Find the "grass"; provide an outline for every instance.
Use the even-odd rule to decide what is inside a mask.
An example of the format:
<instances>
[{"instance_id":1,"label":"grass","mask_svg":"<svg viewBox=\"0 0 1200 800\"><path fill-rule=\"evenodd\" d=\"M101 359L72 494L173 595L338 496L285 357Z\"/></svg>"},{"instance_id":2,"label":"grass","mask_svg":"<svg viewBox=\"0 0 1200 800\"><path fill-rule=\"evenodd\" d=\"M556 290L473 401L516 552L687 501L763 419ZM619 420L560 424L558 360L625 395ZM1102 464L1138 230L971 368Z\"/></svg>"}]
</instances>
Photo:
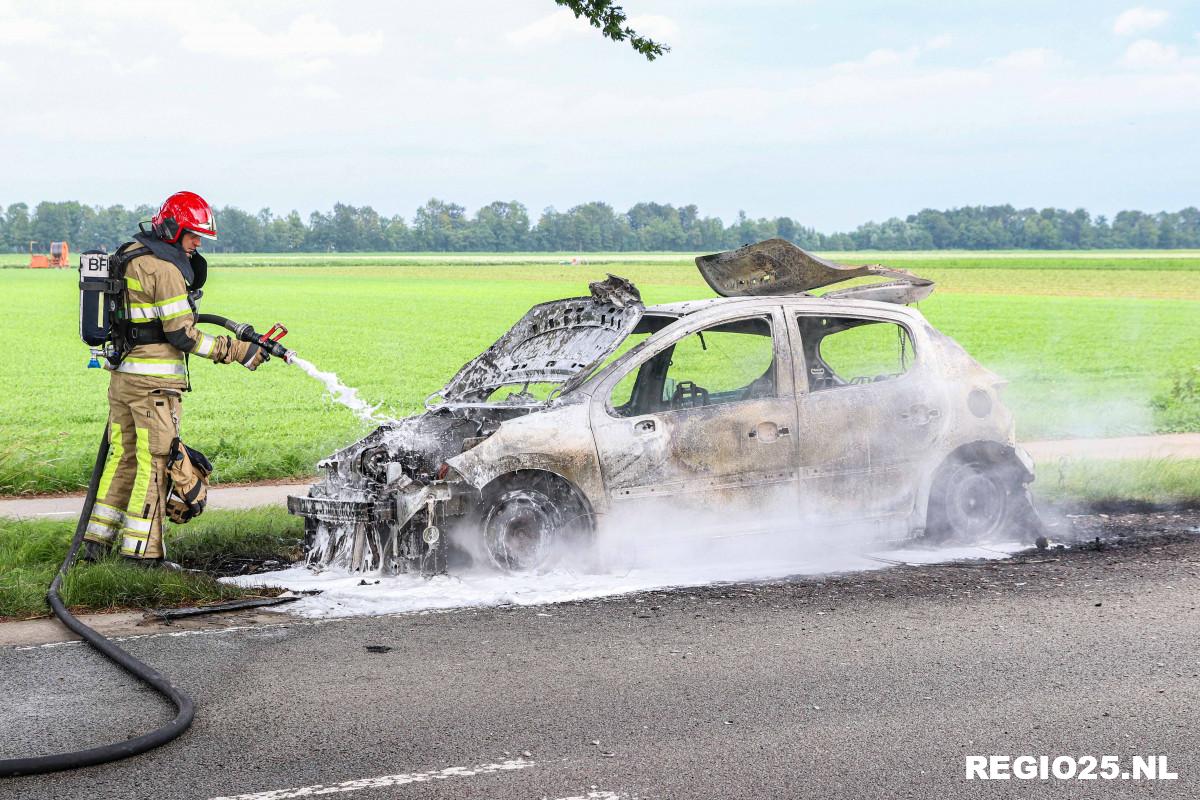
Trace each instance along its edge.
<instances>
[{"instance_id":1,"label":"grass","mask_svg":"<svg viewBox=\"0 0 1200 800\"><path fill-rule=\"evenodd\" d=\"M897 254L895 263L934 277L941 286L919 309L987 366L1010 381L1005 398L1016 414L1019 436L1025 439L1130 434L1200 427L1158 403L1179 376L1196 366L1200 349L1200 254L1104 252L1076 254ZM292 327L287 343L322 369L333 371L396 417L419 411L423 398L443 385L465 361L484 349L535 302L587 293L586 284L611 270L636 281L648 303L712 296L683 254L620 254L621 262L573 266L556 263L563 256L527 255L528 263L512 263L512 254L336 256L217 256L202 308L265 328L278 319ZM77 490L90 470L106 412L106 374L84 368L87 350L77 339L77 291L74 271L0 270L0 419L0 494ZM213 459L220 482L312 475L315 461L367 432L363 424L324 397L321 385L275 360L254 372L192 359L193 392L184 397L183 438ZM287 267L251 267L265 262L295 264ZM367 267L373 257L392 265ZM1038 271L1028 265L1040 258L1046 265Z\"/></svg>"},{"instance_id":2,"label":"grass","mask_svg":"<svg viewBox=\"0 0 1200 800\"><path fill-rule=\"evenodd\" d=\"M1173 432L1186 432L1200 429L1200 364L1182 371L1176 376L1168 388L1154 397L1151 404L1154 408L1161 428Z\"/></svg>"},{"instance_id":3,"label":"grass","mask_svg":"<svg viewBox=\"0 0 1200 800\"><path fill-rule=\"evenodd\" d=\"M154 608L207 603L253 596L256 591L219 583L212 575L171 572L128 566L115 556L97 564L82 563L73 568L63 583L62 598L72 612L94 612L128 608ZM189 568L209 570L232 562L274 560L286 562L298 559L303 522L280 508L241 511L211 511L186 526L167 526L167 550L169 557ZM0 519L0 620L46 616L45 592L66 553L74 532L74 522Z\"/></svg>"},{"instance_id":4,"label":"grass","mask_svg":"<svg viewBox=\"0 0 1200 800\"><path fill-rule=\"evenodd\" d=\"M1036 480L1033 485L1034 493L1039 500L1061 505L1090 507L1119 506L1138 504L1157 507L1172 506L1195 506L1200 503L1200 460L1173 460L1169 459L1114 461L1092 461L1073 459L1038 462Z\"/></svg>"}]
</instances>

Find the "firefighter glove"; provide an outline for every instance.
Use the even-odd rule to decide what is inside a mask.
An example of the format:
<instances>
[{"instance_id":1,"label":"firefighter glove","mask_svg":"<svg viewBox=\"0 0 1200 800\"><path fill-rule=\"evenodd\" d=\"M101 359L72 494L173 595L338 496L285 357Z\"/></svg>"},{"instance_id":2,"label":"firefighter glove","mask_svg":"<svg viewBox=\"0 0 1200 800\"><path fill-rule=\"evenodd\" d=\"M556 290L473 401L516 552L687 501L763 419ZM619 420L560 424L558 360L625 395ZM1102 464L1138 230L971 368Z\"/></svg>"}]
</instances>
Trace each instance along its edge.
<instances>
[{"instance_id":1,"label":"firefighter glove","mask_svg":"<svg viewBox=\"0 0 1200 800\"><path fill-rule=\"evenodd\" d=\"M261 364L269 359L269 355L266 350L257 344L250 342L244 355L238 359L240 363L248 369L253 371Z\"/></svg>"}]
</instances>

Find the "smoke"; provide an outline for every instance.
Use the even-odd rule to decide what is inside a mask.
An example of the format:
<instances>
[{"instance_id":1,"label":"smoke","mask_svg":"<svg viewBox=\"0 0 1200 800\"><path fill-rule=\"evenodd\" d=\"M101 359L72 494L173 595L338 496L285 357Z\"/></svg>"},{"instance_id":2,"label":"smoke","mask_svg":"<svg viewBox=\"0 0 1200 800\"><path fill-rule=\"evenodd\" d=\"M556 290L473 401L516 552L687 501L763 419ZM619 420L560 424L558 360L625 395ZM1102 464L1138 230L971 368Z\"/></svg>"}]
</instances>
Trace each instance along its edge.
<instances>
[{"instance_id":1,"label":"smoke","mask_svg":"<svg viewBox=\"0 0 1200 800\"><path fill-rule=\"evenodd\" d=\"M307 617L334 617L501 605L536 605L576 601L658 589L867 571L905 563L926 564L968 558L999 559L1027 546L1016 542L995 542L984 545L934 547L910 540L900 541L873 524L830 521L821 515L796 515L796 501L780 501L737 512L697 508L697 504L660 501L600 518L594 538L559 545L540 569L523 573L508 573L493 567L484 550L479 528L460 526L449 533L457 546L471 552L472 564L451 569L451 574L425 578L416 573L389 576L332 568L317 572L302 567L226 580L243 585L283 586L296 591L321 591L287 606L285 610Z\"/></svg>"},{"instance_id":2,"label":"smoke","mask_svg":"<svg viewBox=\"0 0 1200 800\"><path fill-rule=\"evenodd\" d=\"M372 406L358 396L358 389L346 386L335 373L322 371L305 359L297 356L292 359L291 363L301 368L305 373L323 384L331 399L349 409L362 421L373 424L385 424L395 421L377 414L379 405Z\"/></svg>"}]
</instances>

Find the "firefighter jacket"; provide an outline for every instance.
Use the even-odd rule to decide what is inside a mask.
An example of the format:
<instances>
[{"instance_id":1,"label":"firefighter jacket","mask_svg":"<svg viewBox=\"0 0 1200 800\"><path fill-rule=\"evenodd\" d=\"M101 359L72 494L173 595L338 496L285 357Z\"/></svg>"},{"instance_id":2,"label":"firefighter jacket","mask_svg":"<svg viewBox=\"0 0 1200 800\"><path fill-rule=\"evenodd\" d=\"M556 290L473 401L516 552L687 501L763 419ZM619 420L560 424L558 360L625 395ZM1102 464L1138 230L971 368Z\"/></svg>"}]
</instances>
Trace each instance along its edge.
<instances>
[{"instance_id":1,"label":"firefighter jacket","mask_svg":"<svg viewBox=\"0 0 1200 800\"><path fill-rule=\"evenodd\" d=\"M219 363L231 363L245 358L251 345L228 336L212 336L197 330L195 311L189 297L189 289L198 289L203 282L207 264L197 252L190 260L181 248L149 236L138 235L135 242L121 248L149 247L153 252L135 258L126 266L125 277L132 326L161 324L167 342L136 344L115 371L148 378L152 384L175 388L188 388L186 354L200 356Z\"/></svg>"}]
</instances>

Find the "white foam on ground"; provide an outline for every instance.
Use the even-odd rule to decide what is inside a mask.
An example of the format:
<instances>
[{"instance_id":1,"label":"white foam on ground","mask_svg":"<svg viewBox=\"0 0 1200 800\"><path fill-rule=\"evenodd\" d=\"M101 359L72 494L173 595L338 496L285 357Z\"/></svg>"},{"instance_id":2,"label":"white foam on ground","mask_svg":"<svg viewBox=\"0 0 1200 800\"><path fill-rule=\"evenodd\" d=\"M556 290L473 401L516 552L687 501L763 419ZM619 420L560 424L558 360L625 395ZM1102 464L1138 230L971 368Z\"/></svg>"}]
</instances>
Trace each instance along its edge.
<instances>
[{"instance_id":1,"label":"white foam on ground","mask_svg":"<svg viewBox=\"0 0 1200 800\"><path fill-rule=\"evenodd\" d=\"M412 574L389 576L329 569L317 574L305 567L224 579L242 586L282 586L295 591L318 590L323 592L274 609L313 618L370 615L485 606L550 604L665 588L876 570L899 564L933 564L966 559L1003 559L1028 546L1013 541L977 547L969 546L926 548L912 546L865 551L858 553L831 551L822 555L808 554L798 559L748 559L740 561L682 562L672 566L656 558L601 572L561 568L537 574L506 574L479 567L464 573L425 578Z\"/></svg>"}]
</instances>

